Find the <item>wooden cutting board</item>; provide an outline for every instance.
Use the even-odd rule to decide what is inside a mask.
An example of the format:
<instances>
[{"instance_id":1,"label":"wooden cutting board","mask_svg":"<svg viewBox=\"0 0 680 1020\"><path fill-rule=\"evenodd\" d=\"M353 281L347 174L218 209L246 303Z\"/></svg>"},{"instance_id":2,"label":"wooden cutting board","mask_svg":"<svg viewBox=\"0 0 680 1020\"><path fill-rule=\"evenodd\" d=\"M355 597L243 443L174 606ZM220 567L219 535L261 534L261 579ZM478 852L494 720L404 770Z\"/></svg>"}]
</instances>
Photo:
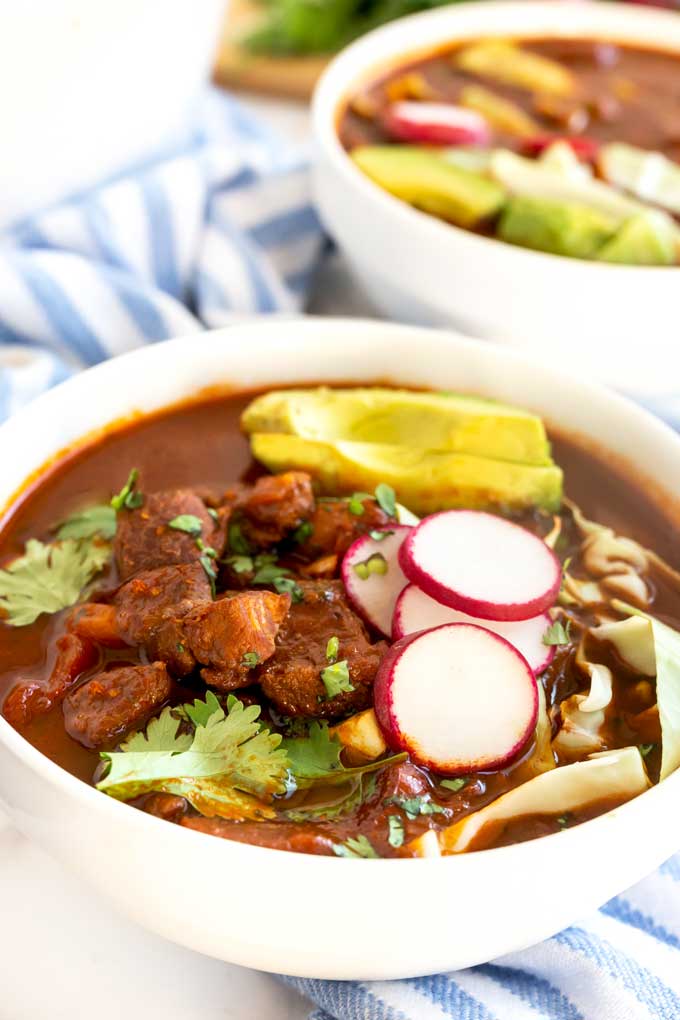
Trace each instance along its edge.
<instances>
[{"instance_id":1,"label":"wooden cutting board","mask_svg":"<svg viewBox=\"0 0 680 1020\"><path fill-rule=\"evenodd\" d=\"M305 100L310 97L317 79L327 63L327 58L317 57L288 58L253 56L241 45L240 40L250 31L257 26L262 17L262 7L253 0L231 0L225 21L215 66L215 79L218 84L231 88L262 92L277 97Z\"/></svg>"}]
</instances>

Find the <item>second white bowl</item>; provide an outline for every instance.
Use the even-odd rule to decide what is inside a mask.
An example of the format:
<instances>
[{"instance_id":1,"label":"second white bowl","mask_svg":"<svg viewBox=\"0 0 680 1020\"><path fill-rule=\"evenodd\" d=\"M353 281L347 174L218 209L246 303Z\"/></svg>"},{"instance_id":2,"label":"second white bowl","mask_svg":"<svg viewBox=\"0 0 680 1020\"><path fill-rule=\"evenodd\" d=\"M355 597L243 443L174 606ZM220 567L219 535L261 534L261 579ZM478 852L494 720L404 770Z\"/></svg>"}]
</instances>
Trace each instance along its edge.
<instances>
[{"instance_id":1,"label":"second white bowl","mask_svg":"<svg viewBox=\"0 0 680 1020\"><path fill-rule=\"evenodd\" d=\"M400 20L362 38L334 59L321 81L314 98L314 126L317 149L315 191L322 218L372 299L391 318L427 325L453 324L470 335L493 339L602 380L643 399L672 392L671 380L680 367L676 311L680 269L605 265L534 252L465 231L416 210L381 190L356 168L337 140L337 117L345 99L359 83L444 43L489 34L501 35L605 38L680 52L680 15L618 4L531 2L484 2L447 7Z\"/></svg>"}]
</instances>

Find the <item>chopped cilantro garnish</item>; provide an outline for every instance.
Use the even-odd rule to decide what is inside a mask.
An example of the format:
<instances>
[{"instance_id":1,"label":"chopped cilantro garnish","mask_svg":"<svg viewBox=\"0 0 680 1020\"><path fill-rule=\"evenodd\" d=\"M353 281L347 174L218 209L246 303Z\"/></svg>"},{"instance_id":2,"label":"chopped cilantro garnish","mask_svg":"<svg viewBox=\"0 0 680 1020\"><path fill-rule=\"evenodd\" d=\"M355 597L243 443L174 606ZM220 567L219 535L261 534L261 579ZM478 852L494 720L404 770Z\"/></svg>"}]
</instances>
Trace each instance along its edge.
<instances>
[{"instance_id":1,"label":"chopped cilantro garnish","mask_svg":"<svg viewBox=\"0 0 680 1020\"><path fill-rule=\"evenodd\" d=\"M260 658L259 654L253 651L245 652L242 658L242 664L246 669L251 669L258 665Z\"/></svg>"},{"instance_id":2,"label":"chopped cilantro garnish","mask_svg":"<svg viewBox=\"0 0 680 1020\"><path fill-rule=\"evenodd\" d=\"M556 821L560 828L567 828L572 823L573 819L570 813L565 813L565 814L556 818Z\"/></svg>"},{"instance_id":3,"label":"chopped cilantro garnish","mask_svg":"<svg viewBox=\"0 0 680 1020\"><path fill-rule=\"evenodd\" d=\"M253 572L254 568L254 563L252 557L244 555L235 555L228 557L225 561L225 563L230 566L235 573L240 574Z\"/></svg>"},{"instance_id":4,"label":"chopped cilantro garnish","mask_svg":"<svg viewBox=\"0 0 680 1020\"><path fill-rule=\"evenodd\" d=\"M179 642L178 642L176 646L176 648L177 652L181 654L185 652L185 647L183 643Z\"/></svg>"},{"instance_id":5,"label":"chopped cilantro garnish","mask_svg":"<svg viewBox=\"0 0 680 1020\"><path fill-rule=\"evenodd\" d=\"M253 579L253 584L274 584L277 580L290 575L291 571L282 567L276 563L264 563L257 571Z\"/></svg>"},{"instance_id":6,"label":"chopped cilantro garnish","mask_svg":"<svg viewBox=\"0 0 680 1020\"><path fill-rule=\"evenodd\" d=\"M230 521L228 528L228 542L229 548L233 553L241 555L250 555L251 549L247 541L243 535L241 526L238 521Z\"/></svg>"},{"instance_id":7,"label":"chopped cilantro garnish","mask_svg":"<svg viewBox=\"0 0 680 1020\"><path fill-rule=\"evenodd\" d=\"M256 704L246 707L235 697L228 699L226 713L213 693L208 692L205 701L183 706L180 717L186 717L195 729L193 733L179 732L180 722L175 709L167 708L149 723L145 733L139 732L128 738L117 752L102 752L101 757L109 765L107 774L97 785L100 790L119 800L128 800L152 791L165 792L182 796L200 813L232 819L254 819L272 817L274 812L266 801L285 790L288 760L279 735L270 733L258 720L260 709Z\"/></svg>"},{"instance_id":8,"label":"chopped cilantro garnish","mask_svg":"<svg viewBox=\"0 0 680 1020\"><path fill-rule=\"evenodd\" d=\"M303 544L313 533L313 526L310 521L305 521L298 526L292 534L292 540L298 544Z\"/></svg>"},{"instance_id":9,"label":"chopped cilantro garnish","mask_svg":"<svg viewBox=\"0 0 680 1020\"><path fill-rule=\"evenodd\" d=\"M307 736L290 737L283 741L283 746L288 755L291 770L298 779L312 779L325 777L331 772L343 769L340 759L342 745L337 737L330 734L327 723L315 721L310 724Z\"/></svg>"},{"instance_id":10,"label":"chopped cilantro garnish","mask_svg":"<svg viewBox=\"0 0 680 1020\"><path fill-rule=\"evenodd\" d=\"M380 483L375 490L375 498L382 510L390 517L396 517L397 513L396 508L396 493L392 487L384 483Z\"/></svg>"},{"instance_id":11,"label":"chopped cilantro garnish","mask_svg":"<svg viewBox=\"0 0 680 1020\"><path fill-rule=\"evenodd\" d=\"M212 559L218 559L218 553L213 547L206 545L200 537L195 538L195 543L198 549L206 556Z\"/></svg>"},{"instance_id":12,"label":"chopped cilantro garnish","mask_svg":"<svg viewBox=\"0 0 680 1020\"><path fill-rule=\"evenodd\" d=\"M403 822L398 815L388 815L388 828L389 830L388 841L391 846L395 848L399 848L403 845L405 836L405 831Z\"/></svg>"},{"instance_id":13,"label":"chopped cilantro garnish","mask_svg":"<svg viewBox=\"0 0 680 1020\"><path fill-rule=\"evenodd\" d=\"M369 532L370 537L375 541L379 542L394 534L394 530L373 530Z\"/></svg>"},{"instance_id":14,"label":"chopped cilantro garnish","mask_svg":"<svg viewBox=\"0 0 680 1020\"><path fill-rule=\"evenodd\" d=\"M344 843L331 845L335 856L350 858L355 858L378 859L378 854L366 836L361 835L355 838L350 837Z\"/></svg>"},{"instance_id":15,"label":"chopped cilantro garnish","mask_svg":"<svg viewBox=\"0 0 680 1020\"><path fill-rule=\"evenodd\" d=\"M69 538L54 544L46 544L34 539L27 541L23 555L10 562L6 568L0 571L0 612L6 623L15 626L24 626L32 623L43 613L54 613L76 603L84 589L109 560L110 546L87 539L77 540Z\"/></svg>"},{"instance_id":16,"label":"chopped cilantro garnish","mask_svg":"<svg viewBox=\"0 0 680 1020\"><path fill-rule=\"evenodd\" d=\"M332 664L336 662L339 650L339 640L337 636L333 636L327 641L326 654L326 658L328 662Z\"/></svg>"},{"instance_id":17,"label":"chopped cilantro garnish","mask_svg":"<svg viewBox=\"0 0 680 1020\"><path fill-rule=\"evenodd\" d=\"M354 691L354 687L350 680L348 664L347 660L342 660L326 667L321 672L321 678L325 687L328 699L331 699L341 693Z\"/></svg>"},{"instance_id":18,"label":"chopped cilantro garnish","mask_svg":"<svg viewBox=\"0 0 680 1020\"><path fill-rule=\"evenodd\" d=\"M280 594L290 593L293 603L299 603L305 600L303 591L293 578L279 576L274 579L272 583L276 591Z\"/></svg>"},{"instance_id":19,"label":"chopped cilantro garnish","mask_svg":"<svg viewBox=\"0 0 680 1020\"><path fill-rule=\"evenodd\" d=\"M143 495L136 490L136 486L139 474L138 469L134 468L130 472L127 480L120 492L111 498L110 505L115 511L120 511L124 509L131 510L139 508L143 503L144 499Z\"/></svg>"},{"instance_id":20,"label":"chopped cilantro garnish","mask_svg":"<svg viewBox=\"0 0 680 1020\"><path fill-rule=\"evenodd\" d=\"M75 513L65 520L57 529L56 536L58 540L70 538L75 539L91 538L97 535L105 539L111 539L116 533L116 512L110 505L95 505Z\"/></svg>"},{"instance_id":21,"label":"chopped cilantro garnish","mask_svg":"<svg viewBox=\"0 0 680 1020\"><path fill-rule=\"evenodd\" d=\"M388 564L384 556L380 553L374 553L364 561L358 562L353 565L354 571L360 579L366 580L372 575L385 575L388 571Z\"/></svg>"},{"instance_id":22,"label":"chopped cilantro garnish","mask_svg":"<svg viewBox=\"0 0 680 1020\"><path fill-rule=\"evenodd\" d=\"M168 522L168 527L186 533L195 537L200 535L202 531L202 520L193 514L181 514Z\"/></svg>"},{"instance_id":23,"label":"chopped cilantro garnish","mask_svg":"<svg viewBox=\"0 0 680 1020\"><path fill-rule=\"evenodd\" d=\"M465 778L457 777L459 778L440 780L440 785L445 788L454 792L459 792L466 784L468 780Z\"/></svg>"},{"instance_id":24,"label":"chopped cilantro garnish","mask_svg":"<svg viewBox=\"0 0 680 1020\"><path fill-rule=\"evenodd\" d=\"M211 507L206 508L208 514L212 518L214 522L219 523L219 515L217 510Z\"/></svg>"},{"instance_id":25,"label":"chopped cilantro garnish","mask_svg":"<svg viewBox=\"0 0 680 1020\"><path fill-rule=\"evenodd\" d=\"M216 592L217 571L214 562L214 557L212 557L206 552L199 557L200 563L209 580L212 597L215 598Z\"/></svg>"},{"instance_id":26,"label":"chopped cilantro garnish","mask_svg":"<svg viewBox=\"0 0 680 1020\"><path fill-rule=\"evenodd\" d=\"M656 747L656 743L650 743L648 744L642 744L638 745L639 751L643 758L647 757L652 751Z\"/></svg>"},{"instance_id":27,"label":"chopped cilantro garnish","mask_svg":"<svg viewBox=\"0 0 680 1020\"><path fill-rule=\"evenodd\" d=\"M560 621L553 622L547 629L543 635L542 640L543 644L548 645L567 645L570 640L570 629L571 621L567 620L566 626Z\"/></svg>"},{"instance_id":28,"label":"chopped cilantro garnish","mask_svg":"<svg viewBox=\"0 0 680 1020\"><path fill-rule=\"evenodd\" d=\"M364 515L365 509L363 505L363 501L371 498L370 493L360 492L356 492L350 496L348 502L348 508L350 513L356 516Z\"/></svg>"},{"instance_id":29,"label":"chopped cilantro garnish","mask_svg":"<svg viewBox=\"0 0 680 1020\"><path fill-rule=\"evenodd\" d=\"M385 802L386 805L393 804L403 810L409 820L414 820L420 815L431 815L439 813L446 813L446 809L435 803L425 796L418 796L411 798L402 798L395 796L388 798Z\"/></svg>"}]
</instances>

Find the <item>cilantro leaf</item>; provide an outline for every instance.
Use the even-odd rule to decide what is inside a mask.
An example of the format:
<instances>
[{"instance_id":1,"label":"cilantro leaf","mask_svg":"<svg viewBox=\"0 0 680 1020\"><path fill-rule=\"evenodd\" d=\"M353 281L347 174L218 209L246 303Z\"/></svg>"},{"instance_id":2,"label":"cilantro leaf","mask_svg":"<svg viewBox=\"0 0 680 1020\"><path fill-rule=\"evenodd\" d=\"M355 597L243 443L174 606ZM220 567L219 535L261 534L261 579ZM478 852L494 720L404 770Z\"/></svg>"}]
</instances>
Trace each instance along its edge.
<instances>
[{"instance_id":1,"label":"cilantro leaf","mask_svg":"<svg viewBox=\"0 0 680 1020\"><path fill-rule=\"evenodd\" d=\"M96 505L84 509L73 514L60 524L56 532L57 539L61 540L69 538L76 539L91 538L99 536L105 539L111 539L116 533L116 517L115 510L109 505Z\"/></svg>"},{"instance_id":2,"label":"cilantro leaf","mask_svg":"<svg viewBox=\"0 0 680 1020\"><path fill-rule=\"evenodd\" d=\"M201 534L203 525L201 519L195 515L191 514L180 514L168 522L168 527L188 534L194 536L198 536Z\"/></svg>"},{"instance_id":3,"label":"cilantro leaf","mask_svg":"<svg viewBox=\"0 0 680 1020\"><path fill-rule=\"evenodd\" d=\"M206 507L207 512L212 519L215 523L219 523L219 513L215 508L211 507Z\"/></svg>"},{"instance_id":4,"label":"cilantro leaf","mask_svg":"<svg viewBox=\"0 0 680 1020\"><path fill-rule=\"evenodd\" d=\"M467 778L458 777L453 779L446 779L440 780L440 785L446 789L456 792L460 791L467 783Z\"/></svg>"},{"instance_id":5,"label":"cilantro leaf","mask_svg":"<svg viewBox=\"0 0 680 1020\"><path fill-rule=\"evenodd\" d=\"M396 494L394 489L390 486L384 483L380 483L375 490L375 497L380 507L389 517L397 517L396 504Z\"/></svg>"},{"instance_id":6,"label":"cilantro leaf","mask_svg":"<svg viewBox=\"0 0 680 1020\"><path fill-rule=\"evenodd\" d=\"M130 510L139 508L143 503L144 498L142 494L136 490L136 486L139 474L138 469L134 468L130 472L127 480L120 492L111 498L110 505L115 511L120 511L124 509Z\"/></svg>"},{"instance_id":7,"label":"cilantro leaf","mask_svg":"<svg viewBox=\"0 0 680 1020\"><path fill-rule=\"evenodd\" d=\"M254 565L252 557L245 555L235 555L227 558L224 562L237 574L251 573L254 569Z\"/></svg>"},{"instance_id":8,"label":"cilantro leaf","mask_svg":"<svg viewBox=\"0 0 680 1020\"><path fill-rule=\"evenodd\" d=\"M197 701L183 708L196 727L193 735L178 733L180 722L167 707L157 719L150 721L145 734L139 733L128 739L119 752L101 752L101 758L110 764L107 774L97 785L98 789L119 800L128 800L152 791L169 792L184 796L200 813L228 818L253 818L272 817L273 811L262 799L285 791L288 761L279 735L271 733L258 722L260 708L256 705L245 707L235 696L229 699L226 713L213 694L209 693L204 703Z\"/></svg>"},{"instance_id":9,"label":"cilantro leaf","mask_svg":"<svg viewBox=\"0 0 680 1020\"><path fill-rule=\"evenodd\" d=\"M561 621L554 621L547 629L543 635L542 640L543 644L548 645L565 645L569 644L570 638L570 631L571 621L568 620L565 627Z\"/></svg>"},{"instance_id":10,"label":"cilantro leaf","mask_svg":"<svg viewBox=\"0 0 680 1020\"><path fill-rule=\"evenodd\" d=\"M291 571L282 567L276 563L266 563L259 567L253 579L253 584L273 584L289 575Z\"/></svg>"},{"instance_id":11,"label":"cilantro leaf","mask_svg":"<svg viewBox=\"0 0 680 1020\"><path fill-rule=\"evenodd\" d=\"M279 576L272 582L275 589L279 594L289 593L293 603L299 603L304 601L304 593L301 587L291 578Z\"/></svg>"},{"instance_id":12,"label":"cilantro leaf","mask_svg":"<svg viewBox=\"0 0 680 1020\"><path fill-rule=\"evenodd\" d=\"M352 515L359 516L363 515L365 511L363 504L363 501L371 498L370 493L362 492L355 492L348 498L348 507L349 511Z\"/></svg>"},{"instance_id":13,"label":"cilantro leaf","mask_svg":"<svg viewBox=\"0 0 680 1020\"><path fill-rule=\"evenodd\" d=\"M254 651L248 651L243 654L242 661L242 665L248 669L251 669L256 667L260 661L260 657L258 653Z\"/></svg>"},{"instance_id":14,"label":"cilantro leaf","mask_svg":"<svg viewBox=\"0 0 680 1020\"><path fill-rule=\"evenodd\" d=\"M415 820L420 814L425 816L440 813L446 814L447 812L445 808L433 802L426 796L416 796L412 798L402 798L394 796L386 799L385 804L393 804L403 810L409 820Z\"/></svg>"},{"instance_id":15,"label":"cilantro leaf","mask_svg":"<svg viewBox=\"0 0 680 1020\"><path fill-rule=\"evenodd\" d=\"M294 542L298 544L302 544L313 534L314 528L310 521L303 521L293 532L291 537Z\"/></svg>"},{"instance_id":16,"label":"cilantro leaf","mask_svg":"<svg viewBox=\"0 0 680 1020\"><path fill-rule=\"evenodd\" d=\"M334 635L335 636L330 637L327 643L326 650L326 658L328 662L332 664L336 662L339 651L339 641L338 637Z\"/></svg>"},{"instance_id":17,"label":"cilantro leaf","mask_svg":"<svg viewBox=\"0 0 680 1020\"><path fill-rule=\"evenodd\" d=\"M329 772L342 769L340 758L343 745L336 736L331 736L326 722L320 723L316 721L309 726L309 732L307 737L288 738L283 740L282 745L288 756L291 771L297 779L306 779L325 778Z\"/></svg>"},{"instance_id":18,"label":"cilantro leaf","mask_svg":"<svg viewBox=\"0 0 680 1020\"><path fill-rule=\"evenodd\" d=\"M389 830L388 841L391 846L395 848L399 848L404 844L405 832L403 821L396 815L388 815L388 828Z\"/></svg>"},{"instance_id":19,"label":"cilantro leaf","mask_svg":"<svg viewBox=\"0 0 680 1020\"><path fill-rule=\"evenodd\" d=\"M214 558L207 550L199 557L199 561L209 581L212 598L214 599L216 595L216 589L217 571L214 564Z\"/></svg>"},{"instance_id":20,"label":"cilantro leaf","mask_svg":"<svg viewBox=\"0 0 680 1020\"><path fill-rule=\"evenodd\" d=\"M646 758L657 745L654 743L650 743L646 744L642 744L638 745L639 752L643 758Z\"/></svg>"},{"instance_id":21,"label":"cilantro leaf","mask_svg":"<svg viewBox=\"0 0 680 1020\"><path fill-rule=\"evenodd\" d=\"M241 555L250 555L252 550L249 544L243 535L241 526L238 521L231 521L228 526L228 544L229 548L233 553Z\"/></svg>"},{"instance_id":22,"label":"cilantro leaf","mask_svg":"<svg viewBox=\"0 0 680 1020\"><path fill-rule=\"evenodd\" d=\"M300 822L306 821L312 818L319 820L329 820L343 815L347 815L373 796L376 788L376 777L374 773L350 777L335 799L326 799L322 802L315 800L308 804L304 803L285 812L285 816L289 821Z\"/></svg>"},{"instance_id":23,"label":"cilantro leaf","mask_svg":"<svg viewBox=\"0 0 680 1020\"><path fill-rule=\"evenodd\" d=\"M370 537L375 541L379 542L396 533L392 530L373 530L369 532Z\"/></svg>"},{"instance_id":24,"label":"cilantro leaf","mask_svg":"<svg viewBox=\"0 0 680 1020\"><path fill-rule=\"evenodd\" d=\"M378 859L379 856L375 849L366 836L361 835L355 838L350 837L344 842L340 844L333 844L332 848L335 855L340 857L355 858Z\"/></svg>"},{"instance_id":25,"label":"cilantro leaf","mask_svg":"<svg viewBox=\"0 0 680 1020\"><path fill-rule=\"evenodd\" d=\"M0 610L4 610L6 622L14 626L24 626L32 623L43 613L51 614L75 604L86 586L106 564L110 555L110 546L87 540L67 539L50 545L33 539L27 542L23 556L17 558L0 572Z\"/></svg>"},{"instance_id":26,"label":"cilantro leaf","mask_svg":"<svg viewBox=\"0 0 680 1020\"><path fill-rule=\"evenodd\" d=\"M326 690L327 699L331 699L341 693L353 691L355 689L350 679L348 664L347 659L342 661L333 663L322 670L320 675Z\"/></svg>"}]
</instances>

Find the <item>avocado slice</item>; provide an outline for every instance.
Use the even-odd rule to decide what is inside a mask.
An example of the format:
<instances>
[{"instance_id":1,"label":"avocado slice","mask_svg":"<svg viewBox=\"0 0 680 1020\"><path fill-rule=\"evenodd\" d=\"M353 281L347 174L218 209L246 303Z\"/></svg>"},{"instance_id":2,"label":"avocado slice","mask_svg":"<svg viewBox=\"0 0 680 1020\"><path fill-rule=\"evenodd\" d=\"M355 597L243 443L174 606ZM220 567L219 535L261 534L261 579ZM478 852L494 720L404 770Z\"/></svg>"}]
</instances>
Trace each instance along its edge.
<instances>
[{"instance_id":1,"label":"avocado slice","mask_svg":"<svg viewBox=\"0 0 680 1020\"><path fill-rule=\"evenodd\" d=\"M497 232L499 238L510 243L554 254L585 259L594 258L599 250L613 236L616 226L610 218L587 206L569 202L517 196L509 201L499 221Z\"/></svg>"},{"instance_id":2,"label":"avocado slice","mask_svg":"<svg viewBox=\"0 0 680 1020\"><path fill-rule=\"evenodd\" d=\"M335 495L341 492L372 491L379 482L387 483L395 489L399 501L416 513L423 515L449 508L462 507L474 509L496 508L506 510L537 506L553 512L559 508L562 494L562 470L556 466L531 466L466 454L401 445L339 441L325 442L285 434L255 433L250 437L253 456L274 473L294 469L306 471L316 479L323 492Z\"/></svg>"},{"instance_id":3,"label":"avocado slice","mask_svg":"<svg viewBox=\"0 0 680 1020\"><path fill-rule=\"evenodd\" d=\"M470 228L498 213L505 200L505 189L495 181L455 165L441 154L419 146L388 145L384 146L361 146L352 151L351 156L358 167L377 184L395 196L425 211L448 220L460 226Z\"/></svg>"},{"instance_id":4,"label":"avocado slice","mask_svg":"<svg viewBox=\"0 0 680 1020\"><path fill-rule=\"evenodd\" d=\"M599 261L635 265L664 266L677 263L678 247L678 235L674 224L662 213L651 210L630 218L623 224L614 237L601 248L596 256Z\"/></svg>"},{"instance_id":5,"label":"avocado slice","mask_svg":"<svg viewBox=\"0 0 680 1020\"><path fill-rule=\"evenodd\" d=\"M464 71L508 85L533 92L561 96L572 96L576 91L576 81L572 73L563 65L558 62L515 45L511 40L495 37L478 40L454 53L454 63Z\"/></svg>"},{"instance_id":6,"label":"avocado slice","mask_svg":"<svg viewBox=\"0 0 680 1020\"><path fill-rule=\"evenodd\" d=\"M291 434L314 440L402 445L408 447L464 453L539 466L552 464L550 447L542 420L529 412L494 401L470 396L380 388L335 389L321 387L313 389L296 389L272 391L254 399L242 414L241 427L247 433L270 432Z\"/></svg>"}]
</instances>

